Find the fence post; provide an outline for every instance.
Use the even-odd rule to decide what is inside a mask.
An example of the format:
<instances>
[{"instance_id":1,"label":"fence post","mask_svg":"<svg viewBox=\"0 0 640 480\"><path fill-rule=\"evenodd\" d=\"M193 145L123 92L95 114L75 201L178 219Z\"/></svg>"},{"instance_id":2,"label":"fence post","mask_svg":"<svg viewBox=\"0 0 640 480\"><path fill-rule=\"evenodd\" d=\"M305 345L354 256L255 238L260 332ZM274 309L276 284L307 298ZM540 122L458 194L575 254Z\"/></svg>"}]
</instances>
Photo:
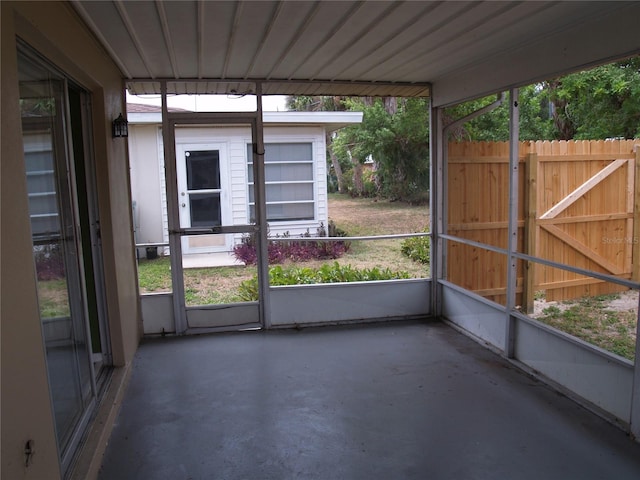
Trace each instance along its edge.
<instances>
[{"instance_id":1,"label":"fence post","mask_svg":"<svg viewBox=\"0 0 640 480\"><path fill-rule=\"evenodd\" d=\"M525 254L533 256L537 254L536 236L537 196L538 185L537 184L538 168L537 153L530 153L526 155L525 168L525 194L524 198L525 204L524 250ZM522 302L527 314L533 313L534 309L535 283L535 263L527 261L524 266L524 280Z\"/></svg>"},{"instance_id":2,"label":"fence post","mask_svg":"<svg viewBox=\"0 0 640 480\"><path fill-rule=\"evenodd\" d=\"M634 189L634 207L633 224L632 253L632 280L637 282L640 281L640 144L634 146L635 154L635 163L634 170L635 174Z\"/></svg>"},{"instance_id":3,"label":"fence post","mask_svg":"<svg viewBox=\"0 0 640 480\"><path fill-rule=\"evenodd\" d=\"M634 208L633 246L632 265L632 278L635 282L640 280L640 225L638 221L638 216L640 213L640 145L634 145L635 157ZM638 305L638 315L636 329L636 343L635 345L636 359L634 367L634 374L631 400L630 425L631 438L640 439L640 362L637 361L640 356L640 299Z\"/></svg>"}]
</instances>

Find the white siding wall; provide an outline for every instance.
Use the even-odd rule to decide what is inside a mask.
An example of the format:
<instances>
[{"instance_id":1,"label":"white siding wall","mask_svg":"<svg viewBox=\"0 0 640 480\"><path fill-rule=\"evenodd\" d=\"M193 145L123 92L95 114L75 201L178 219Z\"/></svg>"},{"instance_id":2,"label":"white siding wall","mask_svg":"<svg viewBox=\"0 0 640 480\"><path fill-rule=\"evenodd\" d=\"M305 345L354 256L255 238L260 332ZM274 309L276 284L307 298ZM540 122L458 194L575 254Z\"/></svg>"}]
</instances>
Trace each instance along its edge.
<instances>
[{"instance_id":1,"label":"white siding wall","mask_svg":"<svg viewBox=\"0 0 640 480\"><path fill-rule=\"evenodd\" d=\"M137 243L151 243L166 241L168 226L166 217L164 175L162 168L163 151L158 126L131 124L130 129L129 144L131 161L132 195L137 207L136 211ZM176 129L176 140L177 144L222 143L226 144L228 170L230 178L230 185L225 185L230 196L231 220L233 225L247 224L249 220L248 197L247 144L251 142L251 133L249 127L192 127ZM328 221L325 132L322 126L274 127L266 126L264 131L265 143L311 142L314 158L314 180L315 220L284 222L271 222L270 229L272 235L288 233L293 236L304 234L307 230L314 236L321 223L326 227Z\"/></svg>"},{"instance_id":2,"label":"white siding wall","mask_svg":"<svg viewBox=\"0 0 640 480\"><path fill-rule=\"evenodd\" d=\"M162 242L165 225L163 225L164 179L164 172L158 167L162 152L158 150L158 127L154 125L132 125L129 132L129 144L131 175L132 201L135 202L134 219L134 226L136 230L136 243L157 243Z\"/></svg>"}]
</instances>

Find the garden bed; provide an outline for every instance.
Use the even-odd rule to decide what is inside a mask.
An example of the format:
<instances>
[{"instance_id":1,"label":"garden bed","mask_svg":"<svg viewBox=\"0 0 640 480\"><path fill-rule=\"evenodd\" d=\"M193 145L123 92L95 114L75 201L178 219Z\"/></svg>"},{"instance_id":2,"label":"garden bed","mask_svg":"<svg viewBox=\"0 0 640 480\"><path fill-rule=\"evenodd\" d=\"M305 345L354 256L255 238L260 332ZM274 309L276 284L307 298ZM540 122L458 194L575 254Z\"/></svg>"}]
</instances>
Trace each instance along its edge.
<instances>
[{"instance_id":1,"label":"garden bed","mask_svg":"<svg viewBox=\"0 0 640 480\"><path fill-rule=\"evenodd\" d=\"M330 217L337 227L349 236L363 236L422 232L429 223L428 207L422 206L414 206L401 203L360 198L352 198L345 195L329 194L329 207ZM338 259L312 260L301 262L284 261L282 267L303 266L310 269L318 269L325 265L336 262L343 267L349 266L355 269L388 269L394 272L405 272L409 278L424 278L429 276L428 265L412 260L402 253L402 239L385 239L372 241L351 241L348 250ZM184 274L186 305L198 305L240 302L239 287L242 282L251 279L256 273L256 266L223 267L188 269ZM151 260L139 260L139 281L141 293L171 292L170 264L167 257Z\"/></svg>"}]
</instances>

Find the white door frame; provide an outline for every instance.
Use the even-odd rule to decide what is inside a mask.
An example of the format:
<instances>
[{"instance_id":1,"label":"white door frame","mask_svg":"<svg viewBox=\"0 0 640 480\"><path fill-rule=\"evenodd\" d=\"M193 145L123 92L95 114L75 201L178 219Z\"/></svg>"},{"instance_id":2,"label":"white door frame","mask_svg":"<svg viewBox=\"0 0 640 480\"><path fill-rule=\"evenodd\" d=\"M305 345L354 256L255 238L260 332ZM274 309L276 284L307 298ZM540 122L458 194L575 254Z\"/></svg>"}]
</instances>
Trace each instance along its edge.
<instances>
[{"instance_id":1,"label":"white door frame","mask_svg":"<svg viewBox=\"0 0 640 480\"><path fill-rule=\"evenodd\" d=\"M167 86L165 81L161 81L162 99L162 125L167 193L167 205L172 285L172 300L176 334L203 333L211 331L246 329L251 328L270 328L268 316L268 277L267 230L264 194L264 165L262 113L260 100L257 112L211 113L189 112L168 112L166 99ZM178 189L176 128L186 126L212 127L218 125L246 125L251 127L254 149L254 175L257 181L256 189L257 207L256 223L252 224L212 226L211 228L181 228L180 223L180 205L177 200L180 196ZM258 260L259 300L255 302L244 302L235 304L192 306L186 306L182 258L182 237L188 235L206 236L212 234L248 234L257 234Z\"/></svg>"},{"instance_id":2,"label":"white door frame","mask_svg":"<svg viewBox=\"0 0 640 480\"><path fill-rule=\"evenodd\" d=\"M182 142L178 140L176 144L176 161L178 192L177 200L179 205L180 228L198 228L191 225L189 194L187 186L186 153L190 151L210 151L217 150L219 154L220 192L221 226L232 225L231 184L227 142L198 142L186 141ZM223 245L214 245L193 246L190 242L190 237L182 237L182 246L183 254L226 252L231 251L233 239L233 234L225 234Z\"/></svg>"}]
</instances>

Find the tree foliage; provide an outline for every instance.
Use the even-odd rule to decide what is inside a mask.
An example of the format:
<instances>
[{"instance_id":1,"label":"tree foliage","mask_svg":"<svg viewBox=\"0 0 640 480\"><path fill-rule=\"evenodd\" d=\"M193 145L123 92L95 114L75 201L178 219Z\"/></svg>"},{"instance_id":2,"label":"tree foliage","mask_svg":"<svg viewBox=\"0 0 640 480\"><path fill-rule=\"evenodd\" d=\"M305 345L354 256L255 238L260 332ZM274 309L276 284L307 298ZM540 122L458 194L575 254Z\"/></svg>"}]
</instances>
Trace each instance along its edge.
<instances>
[{"instance_id":1,"label":"tree foliage","mask_svg":"<svg viewBox=\"0 0 640 480\"><path fill-rule=\"evenodd\" d=\"M520 127L519 136L520 140L546 140L554 138L553 120L550 116L548 101L546 96L539 85L530 85L520 89L519 94ZM509 137L509 94L506 93L501 104L496 108L468 122L451 133L450 138L461 141L507 141ZM463 103L445 110L445 123L461 118L486 106L497 100L497 96L490 96Z\"/></svg>"},{"instance_id":2,"label":"tree foliage","mask_svg":"<svg viewBox=\"0 0 640 480\"><path fill-rule=\"evenodd\" d=\"M425 203L428 198L429 174L429 128L427 100L422 98L399 99L394 103L386 102L382 99L376 99L369 106L357 99L350 99L346 102L351 110L363 110L363 124L343 129L336 140L336 154L340 157L348 153L361 162L372 158L376 168L377 194L393 200L400 200L412 203Z\"/></svg>"},{"instance_id":3,"label":"tree foliage","mask_svg":"<svg viewBox=\"0 0 640 480\"><path fill-rule=\"evenodd\" d=\"M314 96L289 97L287 104L290 110L307 111L363 111L362 124L347 127L328 137L330 169L341 192L347 191L353 195L377 195L396 200L418 203L427 201L429 174L429 120L428 101L422 98ZM560 140L577 139L640 138L640 56L630 59L526 86L519 89L519 139L524 140ZM509 97L507 93L501 105L450 132L450 139L465 141L505 141L509 139ZM495 95L467 102L445 109L443 123L448 124L496 101ZM375 168L372 172L362 167L372 162Z\"/></svg>"},{"instance_id":4,"label":"tree foliage","mask_svg":"<svg viewBox=\"0 0 640 480\"><path fill-rule=\"evenodd\" d=\"M630 59L571 74L544 82L544 88L554 107L554 125L556 129L556 139L573 139L640 138L640 57L635 57Z\"/></svg>"},{"instance_id":5,"label":"tree foliage","mask_svg":"<svg viewBox=\"0 0 640 480\"><path fill-rule=\"evenodd\" d=\"M523 87L519 91L519 139L524 140L560 140L583 139L594 140L610 138L640 138L640 56L625 61L602 66ZM509 136L509 104L508 99L499 107L468 122L462 127L451 133L452 138L460 140L487 141L506 141ZM456 105L445 110L445 123L462 117L487 105L496 100L494 95Z\"/></svg>"},{"instance_id":6,"label":"tree foliage","mask_svg":"<svg viewBox=\"0 0 640 480\"><path fill-rule=\"evenodd\" d=\"M338 169L332 163L332 170L341 170L348 179L344 182L352 195L378 195L388 198L415 203L427 201L429 176L429 141L428 104L426 99L416 98L409 99L358 97L289 97L287 104L290 109L311 111L334 110L363 111L363 120L362 124L345 127L332 137L329 148L339 163ZM363 167L368 162L374 164L374 173L367 173Z\"/></svg>"}]
</instances>

